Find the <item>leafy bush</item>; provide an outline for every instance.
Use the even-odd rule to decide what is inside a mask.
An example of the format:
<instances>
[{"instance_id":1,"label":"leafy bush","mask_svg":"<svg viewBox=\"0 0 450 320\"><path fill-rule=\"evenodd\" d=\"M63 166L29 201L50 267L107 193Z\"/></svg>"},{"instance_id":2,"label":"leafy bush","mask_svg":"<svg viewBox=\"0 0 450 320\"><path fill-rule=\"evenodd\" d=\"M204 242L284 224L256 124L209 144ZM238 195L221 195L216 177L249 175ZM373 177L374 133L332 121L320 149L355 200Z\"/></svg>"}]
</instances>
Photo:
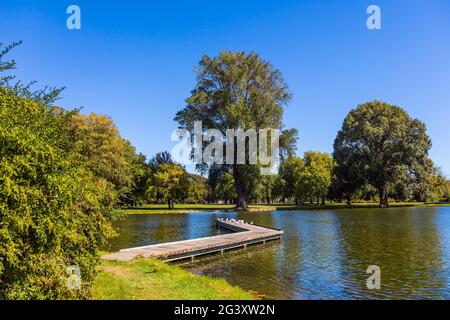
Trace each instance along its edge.
<instances>
[{"instance_id":1,"label":"leafy bush","mask_svg":"<svg viewBox=\"0 0 450 320\"><path fill-rule=\"evenodd\" d=\"M86 165L84 159L76 147L79 136L76 129L71 123L77 111L68 112L57 107L52 107L31 99L17 96L9 89L2 87L0 91L0 299L46 299L85 298L90 295L90 289L99 261L98 249L115 233L111 223L116 216L114 209L117 194L112 183L101 177L95 175ZM69 289L66 285L68 275L67 268L72 265L79 265L82 281L80 290Z\"/></svg>"}]
</instances>

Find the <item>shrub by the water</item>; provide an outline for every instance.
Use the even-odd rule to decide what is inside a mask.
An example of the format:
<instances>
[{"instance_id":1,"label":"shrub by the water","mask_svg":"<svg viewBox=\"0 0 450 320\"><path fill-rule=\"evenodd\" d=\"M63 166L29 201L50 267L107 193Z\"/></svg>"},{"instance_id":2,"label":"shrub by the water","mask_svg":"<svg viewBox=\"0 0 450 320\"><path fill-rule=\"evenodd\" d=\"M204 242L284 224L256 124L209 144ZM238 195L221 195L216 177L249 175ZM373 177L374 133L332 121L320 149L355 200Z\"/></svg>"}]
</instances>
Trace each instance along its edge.
<instances>
[{"instance_id":1,"label":"shrub by the water","mask_svg":"<svg viewBox=\"0 0 450 320\"><path fill-rule=\"evenodd\" d=\"M69 112L57 107L48 106L35 100L18 96L6 88L0 88L0 299L50 299L85 298L90 296L91 287L99 261L98 251L114 233L111 223L115 217L114 205L117 197L117 193L112 183L101 177L96 176L86 164L85 157L76 147L79 134L71 123L76 111ZM67 285L68 267L77 265L81 272L81 289L70 289Z\"/></svg>"}]
</instances>

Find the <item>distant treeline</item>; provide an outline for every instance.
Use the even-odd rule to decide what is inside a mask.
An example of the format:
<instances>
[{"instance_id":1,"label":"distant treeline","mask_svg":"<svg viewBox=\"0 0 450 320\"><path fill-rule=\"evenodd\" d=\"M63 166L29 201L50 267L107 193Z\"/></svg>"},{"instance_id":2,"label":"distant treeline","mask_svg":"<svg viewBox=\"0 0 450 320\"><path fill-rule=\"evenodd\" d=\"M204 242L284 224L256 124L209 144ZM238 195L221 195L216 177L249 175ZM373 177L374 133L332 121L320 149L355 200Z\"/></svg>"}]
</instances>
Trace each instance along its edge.
<instances>
[{"instance_id":1,"label":"distant treeline","mask_svg":"<svg viewBox=\"0 0 450 320\"><path fill-rule=\"evenodd\" d=\"M327 201L339 202L346 201L350 206L352 201L380 201L379 189L367 181L354 188L351 193L342 188L342 181L337 177L339 168L330 154L310 151L305 153L303 157L293 156L283 160L276 175L258 175L257 171L250 180L253 186L246 196L250 203L294 203L299 205L303 203L310 203L323 204ZM140 194L131 194L129 205L135 206L150 203L167 203L169 208L173 208L175 203L214 203L237 204L237 199L233 175L219 170L210 171L207 177L189 173L180 164L174 163L167 151L157 154L147 165L147 171L148 177L143 179L147 181L147 185ZM388 185L386 191L388 198L398 202L411 201L424 202L448 202L450 198L450 182L436 169L433 174L427 177L426 181L416 181L411 177L395 176L394 183Z\"/></svg>"}]
</instances>

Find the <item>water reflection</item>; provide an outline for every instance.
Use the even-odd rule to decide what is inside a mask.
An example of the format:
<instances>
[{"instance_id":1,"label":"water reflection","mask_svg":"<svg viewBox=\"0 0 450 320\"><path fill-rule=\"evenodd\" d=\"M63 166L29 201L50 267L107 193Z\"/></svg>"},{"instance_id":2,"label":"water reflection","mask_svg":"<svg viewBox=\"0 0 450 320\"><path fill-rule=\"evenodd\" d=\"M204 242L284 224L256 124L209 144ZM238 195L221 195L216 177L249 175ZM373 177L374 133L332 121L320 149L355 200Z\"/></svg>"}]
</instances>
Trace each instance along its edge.
<instances>
[{"instance_id":1,"label":"water reflection","mask_svg":"<svg viewBox=\"0 0 450 320\"><path fill-rule=\"evenodd\" d=\"M450 299L450 207L437 208L403 208L383 210L378 209L319 211L292 211L256 213L208 213L161 215L132 215L119 224L120 236L111 243L111 251L127 247L210 236L224 232L215 228L214 220L219 217L235 217L259 224L284 230L282 242L273 242L227 253L223 256L210 256L199 259L192 263L182 263L183 267L195 273L227 278L233 284L264 294L266 298L285 299L350 299L369 298L384 299L389 298ZM381 290L370 290L366 288L366 268L373 264L380 266L382 274Z\"/></svg>"},{"instance_id":2,"label":"water reflection","mask_svg":"<svg viewBox=\"0 0 450 320\"><path fill-rule=\"evenodd\" d=\"M440 209L432 208L410 208L406 209L391 209L387 211L373 210L357 210L344 214L336 214L341 221L340 236L343 251L342 255L346 261L344 265L343 282L347 285L347 290L352 292L354 297L363 298L440 298L449 294L444 290L446 279L443 275L443 254L440 240L441 235L436 226L436 215L439 215ZM380 266L382 273L382 290L368 290L365 285L367 275L363 271L372 264Z\"/></svg>"}]
</instances>

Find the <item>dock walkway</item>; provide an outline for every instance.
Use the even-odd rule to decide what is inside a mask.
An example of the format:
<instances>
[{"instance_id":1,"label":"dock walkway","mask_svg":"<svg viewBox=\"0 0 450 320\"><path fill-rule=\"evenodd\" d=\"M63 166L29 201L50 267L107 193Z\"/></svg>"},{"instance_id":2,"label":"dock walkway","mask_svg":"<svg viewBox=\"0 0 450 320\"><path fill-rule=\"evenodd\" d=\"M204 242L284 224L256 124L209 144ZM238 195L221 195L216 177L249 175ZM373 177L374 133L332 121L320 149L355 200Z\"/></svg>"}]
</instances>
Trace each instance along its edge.
<instances>
[{"instance_id":1,"label":"dock walkway","mask_svg":"<svg viewBox=\"0 0 450 320\"><path fill-rule=\"evenodd\" d=\"M216 222L217 226L234 232L234 233L181 241L123 249L118 252L105 255L101 258L112 260L128 261L140 256L147 258L157 258L166 261L172 261L184 259L194 259L194 257L213 253L219 253L223 254L224 251L239 248L245 248L249 245L280 239L284 231L264 227L246 223L241 220L239 221L227 219L218 219Z\"/></svg>"}]
</instances>

